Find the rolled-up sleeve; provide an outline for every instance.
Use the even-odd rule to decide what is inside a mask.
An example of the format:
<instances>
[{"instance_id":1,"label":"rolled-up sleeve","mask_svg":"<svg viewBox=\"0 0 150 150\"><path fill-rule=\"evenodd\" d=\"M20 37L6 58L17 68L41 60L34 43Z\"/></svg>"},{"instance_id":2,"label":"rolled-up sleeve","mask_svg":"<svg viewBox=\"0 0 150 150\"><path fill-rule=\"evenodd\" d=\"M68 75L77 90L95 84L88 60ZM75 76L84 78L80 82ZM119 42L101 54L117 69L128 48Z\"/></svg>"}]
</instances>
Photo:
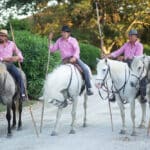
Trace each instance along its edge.
<instances>
[{"instance_id":1,"label":"rolled-up sleeve","mask_svg":"<svg viewBox=\"0 0 150 150\"><path fill-rule=\"evenodd\" d=\"M124 52L126 45L124 44L121 48L111 53L111 55L114 59L115 58L119 56L124 53Z\"/></svg>"}]
</instances>

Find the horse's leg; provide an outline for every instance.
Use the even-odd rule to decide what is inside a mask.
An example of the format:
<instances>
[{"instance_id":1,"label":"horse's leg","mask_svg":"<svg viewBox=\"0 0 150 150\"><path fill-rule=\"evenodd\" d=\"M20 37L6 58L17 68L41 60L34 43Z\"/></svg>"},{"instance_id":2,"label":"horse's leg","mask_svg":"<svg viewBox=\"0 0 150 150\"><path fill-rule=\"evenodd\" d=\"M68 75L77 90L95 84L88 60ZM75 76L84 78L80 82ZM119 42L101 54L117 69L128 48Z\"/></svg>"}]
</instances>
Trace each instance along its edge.
<instances>
[{"instance_id":1,"label":"horse's leg","mask_svg":"<svg viewBox=\"0 0 150 150\"><path fill-rule=\"evenodd\" d=\"M56 118L56 120L53 131L52 130L51 136L53 136L57 135L58 127L59 124L58 124L61 116L62 110L64 108L58 107Z\"/></svg>"},{"instance_id":2,"label":"horse's leg","mask_svg":"<svg viewBox=\"0 0 150 150\"><path fill-rule=\"evenodd\" d=\"M7 127L8 130L7 135L8 137L11 136L11 104L7 104L7 109L6 118L8 122L8 129Z\"/></svg>"},{"instance_id":3,"label":"horse's leg","mask_svg":"<svg viewBox=\"0 0 150 150\"><path fill-rule=\"evenodd\" d=\"M12 107L13 117L13 121L12 128L15 128L16 126L16 108L14 100L12 103Z\"/></svg>"},{"instance_id":4,"label":"horse's leg","mask_svg":"<svg viewBox=\"0 0 150 150\"><path fill-rule=\"evenodd\" d=\"M146 120L146 103L141 103L139 99L140 107L141 105L142 115L141 121L139 127L140 128L145 128Z\"/></svg>"},{"instance_id":5,"label":"horse's leg","mask_svg":"<svg viewBox=\"0 0 150 150\"><path fill-rule=\"evenodd\" d=\"M84 96L84 101L83 105L84 109L84 114L83 127L86 127L87 125L87 117L86 119L87 111L87 95L85 91Z\"/></svg>"},{"instance_id":6,"label":"horse's leg","mask_svg":"<svg viewBox=\"0 0 150 150\"><path fill-rule=\"evenodd\" d=\"M130 101L130 110L131 116L133 127L132 126L132 131L131 135L134 136L136 135L135 126L135 99L134 99Z\"/></svg>"},{"instance_id":7,"label":"horse's leg","mask_svg":"<svg viewBox=\"0 0 150 150\"><path fill-rule=\"evenodd\" d=\"M119 99L116 95L116 100L119 106L121 115L122 123L122 129L120 130L120 134L125 134L126 132L125 119L125 111L124 104L121 102L120 97Z\"/></svg>"},{"instance_id":8,"label":"horse's leg","mask_svg":"<svg viewBox=\"0 0 150 150\"><path fill-rule=\"evenodd\" d=\"M78 99L76 96L76 100L74 97L72 107L72 113L71 111L72 118L71 129L69 133L72 134L76 133L75 132L74 126L76 119L76 115L77 105Z\"/></svg>"},{"instance_id":9,"label":"horse's leg","mask_svg":"<svg viewBox=\"0 0 150 150\"><path fill-rule=\"evenodd\" d=\"M20 98L19 100L18 104L19 103L18 107L19 115L18 126L18 130L20 130L22 126L22 117L21 119L22 113L22 100Z\"/></svg>"}]
</instances>

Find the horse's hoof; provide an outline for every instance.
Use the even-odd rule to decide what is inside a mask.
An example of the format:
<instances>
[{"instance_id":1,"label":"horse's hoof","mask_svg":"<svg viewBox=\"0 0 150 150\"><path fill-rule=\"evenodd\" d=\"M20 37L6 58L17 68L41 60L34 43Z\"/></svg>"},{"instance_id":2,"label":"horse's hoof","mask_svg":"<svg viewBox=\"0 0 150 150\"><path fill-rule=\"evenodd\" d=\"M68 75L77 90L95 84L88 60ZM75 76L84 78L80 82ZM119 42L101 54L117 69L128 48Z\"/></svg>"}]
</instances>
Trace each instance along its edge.
<instances>
[{"instance_id":1,"label":"horse's hoof","mask_svg":"<svg viewBox=\"0 0 150 150\"><path fill-rule=\"evenodd\" d=\"M143 124L141 124L137 127L141 129L143 129L147 127Z\"/></svg>"},{"instance_id":2,"label":"horse's hoof","mask_svg":"<svg viewBox=\"0 0 150 150\"><path fill-rule=\"evenodd\" d=\"M125 130L122 130L118 133L123 134L127 133L126 132Z\"/></svg>"},{"instance_id":3,"label":"horse's hoof","mask_svg":"<svg viewBox=\"0 0 150 150\"><path fill-rule=\"evenodd\" d=\"M85 123L84 122L83 127L87 127L87 124Z\"/></svg>"},{"instance_id":4,"label":"horse's hoof","mask_svg":"<svg viewBox=\"0 0 150 150\"><path fill-rule=\"evenodd\" d=\"M75 134L75 130L71 129L73 130L70 130L69 134Z\"/></svg>"},{"instance_id":5,"label":"horse's hoof","mask_svg":"<svg viewBox=\"0 0 150 150\"><path fill-rule=\"evenodd\" d=\"M131 136L136 136L136 132L134 130L131 134Z\"/></svg>"},{"instance_id":6,"label":"horse's hoof","mask_svg":"<svg viewBox=\"0 0 150 150\"><path fill-rule=\"evenodd\" d=\"M11 129L14 129L12 130L16 129L16 125L12 125Z\"/></svg>"},{"instance_id":7,"label":"horse's hoof","mask_svg":"<svg viewBox=\"0 0 150 150\"><path fill-rule=\"evenodd\" d=\"M12 137L12 133L7 133L7 138L8 138Z\"/></svg>"},{"instance_id":8,"label":"horse's hoof","mask_svg":"<svg viewBox=\"0 0 150 150\"><path fill-rule=\"evenodd\" d=\"M18 131L22 130L22 126L21 126L17 128Z\"/></svg>"},{"instance_id":9,"label":"horse's hoof","mask_svg":"<svg viewBox=\"0 0 150 150\"><path fill-rule=\"evenodd\" d=\"M52 131L51 136L57 136L58 135L56 131Z\"/></svg>"}]
</instances>

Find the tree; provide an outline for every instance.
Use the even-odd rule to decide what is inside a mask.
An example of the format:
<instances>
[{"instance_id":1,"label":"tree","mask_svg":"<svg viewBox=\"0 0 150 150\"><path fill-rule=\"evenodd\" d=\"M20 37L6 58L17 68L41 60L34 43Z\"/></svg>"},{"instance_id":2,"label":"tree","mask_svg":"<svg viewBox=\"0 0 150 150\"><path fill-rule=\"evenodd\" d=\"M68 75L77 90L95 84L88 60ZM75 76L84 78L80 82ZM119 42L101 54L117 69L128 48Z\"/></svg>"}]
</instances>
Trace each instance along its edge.
<instances>
[{"instance_id":1,"label":"tree","mask_svg":"<svg viewBox=\"0 0 150 150\"><path fill-rule=\"evenodd\" d=\"M9 8L15 4L17 8L29 8L23 11L27 12L30 8L33 12L33 16L29 18L33 21L33 27L34 27L33 31L40 34L48 34L49 30L54 30L59 31L61 24L67 24L73 28L80 30L81 34L90 33L91 39L90 39L93 44L99 46L99 38L100 40L99 32L97 26L97 20L96 11L92 5L96 2L93 0L68 0L67 2L64 0L57 0L57 5L53 6L49 6L47 5L49 1L47 0L8 0L5 5ZM119 47L127 40L127 34L130 29L134 28L138 29L140 35L145 34L149 35L150 29L150 1L144 0L96 0L98 4L99 12L99 22L102 28L105 48L106 53L109 53L110 51Z\"/></svg>"}]
</instances>

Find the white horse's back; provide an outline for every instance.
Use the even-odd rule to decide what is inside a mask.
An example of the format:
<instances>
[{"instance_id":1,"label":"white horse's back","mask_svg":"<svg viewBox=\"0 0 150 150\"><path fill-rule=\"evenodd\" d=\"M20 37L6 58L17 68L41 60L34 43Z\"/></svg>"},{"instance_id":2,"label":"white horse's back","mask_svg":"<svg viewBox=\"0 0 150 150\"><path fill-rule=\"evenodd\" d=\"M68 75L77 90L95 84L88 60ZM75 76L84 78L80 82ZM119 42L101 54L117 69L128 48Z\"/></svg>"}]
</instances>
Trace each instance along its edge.
<instances>
[{"instance_id":1,"label":"white horse's back","mask_svg":"<svg viewBox=\"0 0 150 150\"><path fill-rule=\"evenodd\" d=\"M64 97L62 93L62 91L68 88L69 88L68 90L70 94L70 96L75 96L79 95L80 89L81 91L81 87L83 83L83 81L81 75L77 69L72 65L70 64L66 64L68 65L62 65L56 68L52 73L48 74L46 80L45 79L44 90L44 99L48 101L52 101L50 100L55 99L62 101L64 101Z\"/></svg>"}]
</instances>

